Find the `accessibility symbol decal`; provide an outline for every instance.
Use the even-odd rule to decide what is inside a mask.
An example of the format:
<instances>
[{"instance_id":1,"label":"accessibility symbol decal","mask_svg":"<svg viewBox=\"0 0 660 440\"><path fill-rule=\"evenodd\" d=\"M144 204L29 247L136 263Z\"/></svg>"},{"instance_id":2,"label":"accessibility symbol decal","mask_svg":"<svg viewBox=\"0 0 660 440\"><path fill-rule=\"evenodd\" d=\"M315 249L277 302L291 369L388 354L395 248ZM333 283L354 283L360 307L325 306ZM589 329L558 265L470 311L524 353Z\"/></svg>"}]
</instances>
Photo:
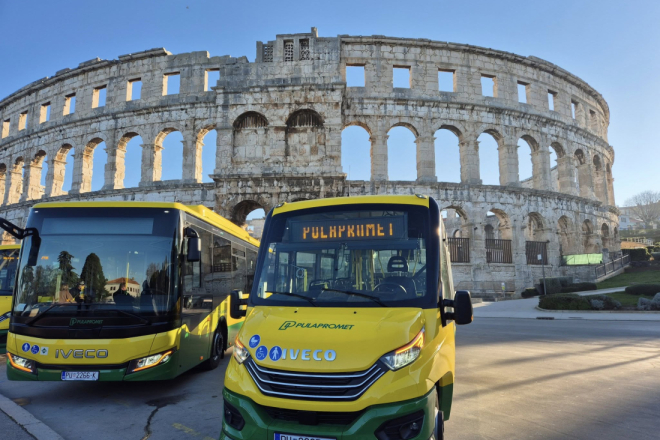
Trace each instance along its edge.
<instances>
[{"instance_id":1,"label":"accessibility symbol decal","mask_svg":"<svg viewBox=\"0 0 660 440\"><path fill-rule=\"evenodd\" d=\"M268 353L268 348L265 346L262 346L258 347L255 354L256 354L256 358L261 361L262 360L263 360L267 357Z\"/></svg>"},{"instance_id":2,"label":"accessibility symbol decal","mask_svg":"<svg viewBox=\"0 0 660 440\"><path fill-rule=\"evenodd\" d=\"M278 346L274 346L270 351L269 355L271 360L273 361L277 361L281 358L282 354L282 349Z\"/></svg>"},{"instance_id":3,"label":"accessibility symbol decal","mask_svg":"<svg viewBox=\"0 0 660 440\"><path fill-rule=\"evenodd\" d=\"M254 335L249 341L249 346L252 348L254 348L258 346L260 342L260 336L258 335Z\"/></svg>"},{"instance_id":4,"label":"accessibility symbol decal","mask_svg":"<svg viewBox=\"0 0 660 440\"><path fill-rule=\"evenodd\" d=\"M32 346L28 343L24 343L22 346L22 350L25 352L29 352L31 347Z\"/></svg>"},{"instance_id":5,"label":"accessibility symbol decal","mask_svg":"<svg viewBox=\"0 0 660 440\"><path fill-rule=\"evenodd\" d=\"M37 345L33 345L31 351L31 353L36 355L40 351L40 347Z\"/></svg>"}]
</instances>

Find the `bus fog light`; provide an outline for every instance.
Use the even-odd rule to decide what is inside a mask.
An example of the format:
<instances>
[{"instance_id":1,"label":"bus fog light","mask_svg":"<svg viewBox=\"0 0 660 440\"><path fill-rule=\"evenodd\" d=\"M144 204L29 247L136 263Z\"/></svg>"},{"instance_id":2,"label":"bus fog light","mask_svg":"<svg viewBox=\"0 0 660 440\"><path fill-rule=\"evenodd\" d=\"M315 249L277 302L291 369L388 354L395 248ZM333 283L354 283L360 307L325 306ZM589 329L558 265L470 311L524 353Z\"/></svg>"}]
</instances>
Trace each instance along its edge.
<instances>
[{"instance_id":1,"label":"bus fog light","mask_svg":"<svg viewBox=\"0 0 660 440\"><path fill-rule=\"evenodd\" d=\"M31 373L35 373L35 365L34 361L30 360L14 355L10 353L7 353L10 363L13 367L19 370Z\"/></svg>"},{"instance_id":2,"label":"bus fog light","mask_svg":"<svg viewBox=\"0 0 660 440\"><path fill-rule=\"evenodd\" d=\"M128 373L140 371L160 365L168 362L173 354L174 350L169 350L162 353L148 356L143 358L131 361L128 369Z\"/></svg>"},{"instance_id":3,"label":"bus fog light","mask_svg":"<svg viewBox=\"0 0 660 440\"><path fill-rule=\"evenodd\" d=\"M234 347L233 354L233 355L236 360L239 364L242 364L250 355L248 351L240 341L237 336Z\"/></svg>"},{"instance_id":4,"label":"bus fog light","mask_svg":"<svg viewBox=\"0 0 660 440\"><path fill-rule=\"evenodd\" d=\"M424 343L424 327L411 342L400 348L384 355L380 359L390 370L394 371L404 367L414 362L419 356Z\"/></svg>"}]
</instances>

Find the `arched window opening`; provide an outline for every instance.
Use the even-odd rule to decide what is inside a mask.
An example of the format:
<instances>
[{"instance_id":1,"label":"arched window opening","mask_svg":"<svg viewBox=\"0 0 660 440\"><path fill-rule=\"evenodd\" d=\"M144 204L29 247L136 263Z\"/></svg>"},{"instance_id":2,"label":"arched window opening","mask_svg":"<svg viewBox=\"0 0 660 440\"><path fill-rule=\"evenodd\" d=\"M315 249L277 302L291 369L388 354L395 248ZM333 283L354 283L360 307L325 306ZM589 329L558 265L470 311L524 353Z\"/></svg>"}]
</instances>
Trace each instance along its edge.
<instances>
[{"instance_id":1,"label":"arched window opening","mask_svg":"<svg viewBox=\"0 0 660 440\"><path fill-rule=\"evenodd\" d=\"M234 123L234 127L236 130L258 128L263 128L268 126L268 121L264 116L259 113L255 112L246 112L237 118Z\"/></svg>"},{"instance_id":2,"label":"arched window opening","mask_svg":"<svg viewBox=\"0 0 660 440\"><path fill-rule=\"evenodd\" d=\"M551 183L553 191L559 191L559 172L557 160L558 156L554 148L549 148L550 169Z\"/></svg>"},{"instance_id":3,"label":"arched window opening","mask_svg":"<svg viewBox=\"0 0 660 440\"><path fill-rule=\"evenodd\" d=\"M5 194L6 188L7 165L4 163L0 163L0 203L1 205L4 201Z\"/></svg>"},{"instance_id":4,"label":"arched window opening","mask_svg":"<svg viewBox=\"0 0 660 440\"><path fill-rule=\"evenodd\" d=\"M498 141L499 135L493 132L483 132L478 138L478 149L480 172L480 178L483 185L500 185L499 162L499 148Z\"/></svg>"},{"instance_id":5,"label":"arched window opening","mask_svg":"<svg viewBox=\"0 0 660 440\"><path fill-rule=\"evenodd\" d=\"M610 248L610 234L609 227L607 224L603 223L601 227L601 235L602 247L608 249Z\"/></svg>"},{"instance_id":6,"label":"arched window opening","mask_svg":"<svg viewBox=\"0 0 660 440\"><path fill-rule=\"evenodd\" d=\"M557 228L558 232L558 236L560 247L560 255L570 255L578 253L575 249L575 247L571 238L572 232L572 223L567 216L562 216L558 221Z\"/></svg>"},{"instance_id":7,"label":"arched window opening","mask_svg":"<svg viewBox=\"0 0 660 440\"><path fill-rule=\"evenodd\" d=\"M527 241L546 241L545 227L545 223L543 217L539 213L533 212L528 215L526 223L525 236Z\"/></svg>"},{"instance_id":8,"label":"arched window opening","mask_svg":"<svg viewBox=\"0 0 660 440\"><path fill-rule=\"evenodd\" d=\"M523 138L519 138L517 143L518 147L518 154L519 176L522 187L533 188L533 176L532 153L532 148L529 141Z\"/></svg>"},{"instance_id":9,"label":"arched window opening","mask_svg":"<svg viewBox=\"0 0 660 440\"><path fill-rule=\"evenodd\" d=\"M483 235L486 252L487 263L494 263L509 264L513 263L511 223L509 217L504 211L497 209L489 210L483 220Z\"/></svg>"},{"instance_id":10,"label":"arched window opening","mask_svg":"<svg viewBox=\"0 0 660 440\"><path fill-rule=\"evenodd\" d=\"M60 157L64 164L64 169L61 189L63 194L67 194L71 190L73 181L74 168L75 160L75 150L71 145L66 144L61 147L58 153L58 160Z\"/></svg>"},{"instance_id":11,"label":"arched window opening","mask_svg":"<svg viewBox=\"0 0 660 440\"><path fill-rule=\"evenodd\" d=\"M183 171L183 136L181 132L172 130L168 131L161 140L157 138L156 146L160 144L163 148L161 152L162 157L162 161L159 165L157 159L154 164L154 170L160 169L160 179L154 177L154 180L168 181L169 180L181 180ZM157 170L155 174L157 177Z\"/></svg>"},{"instance_id":12,"label":"arched window opening","mask_svg":"<svg viewBox=\"0 0 660 440\"><path fill-rule=\"evenodd\" d=\"M266 213L263 208L258 208L247 214L246 219L246 229L251 236L257 239L261 239L263 231L265 220Z\"/></svg>"},{"instance_id":13,"label":"arched window opening","mask_svg":"<svg viewBox=\"0 0 660 440\"><path fill-rule=\"evenodd\" d=\"M265 218L265 210L263 206L254 200L244 200L235 205L231 212L230 218L232 222L246 229L250 223L254 224L254 220L263 219Z\"/></svg>"},{"instance_id":14,"label":"arched window opening","mask_svg":"<svg viewBox=\"0 0 660 440\"><path fill-rule=\"evenodd\" d=\"M601 251L598 246L596 239L596 236L593 232L593 225L590 220L585 220L582 224L582 239L583 253L589 254L592 253L600 253Z\"/></svg>"},{"instance_id":15,"label":"arched window opening","mask_svg":"<svg viewBox=\"0 0 660 440\"><path fill-rule=\"evenodd\" d=\"M102 189L105 183L105 169L107 162L107 155L106 146L105 142L101 142L93 148L93 171L91 185L91 191L97 191Z\"/></svg>"},{"instance_id":16,"label":"arched window opening","mask_svg":"<svg viewBox=\"0 0 660 440\"><path fill-rule=\"evenodd\" d=\"M216 165L217 143L217 131L214 129L208 129L202 131L198 137L198 146L202 149L201 153L202 171L202 182L204 183L213 181L213 179L209 176L214 174Z\"/></svg>"},{"instance_id":17,"label":"arched window opening","mask_svg":"<svg viewBox=\"0 0 660 440\"><path fill-rule=\"evenodd\" d=\"M602 164L599 156L594 154L593 159L594 170L598 172L602 170Z\"/></svg>"},{"instance_id":18,"label":"arched window opening","mask_svg":"<svg viewBox=\"0 0 660 440\"><path fill-rule=\"evenodd\" d=\"M137 133L127 133L122 139L119 144L118 148L124 152L123 167L123 175L119 179L122 183L122 188L129 188L138 187L141 179L143 140ZM119 159L117 165L119 168Z\"/></svg>"},{"instance_id":19,"label":"arched window opening","mask_svg":"<svg viewBox=\"0 0 660 440\"><path fill-rule=\"evenodd\" d=\"M45 189L46 185L49 166L48 163L48 157L45 151L42 150L37 153L36 159L40 156L40 164L41 168L40 173L39 183L41 187L41 195L45 194Z\"/></svg>"},{"instance_id":20,"label":"arched window opening","mask_svg":"<svg viewBox=\"0 0 660 440\"><path fill-rule=\"evenodd\" d=\"M303 109L295 112L290 116L287 122L287 127L292 128L298 127L302 128L311 127L323 127L323 122L321 117L318 113L313 110L307 109Z\"/></svg>"},{"instance_id":21,"label":"arched window opening","mask_svg":"<svg viewBox=\"0 0 660 440\"><path fill-rule=\"evenodd\" d=\"M16 203L19 201L23 191L24 173L24 160L22 156L15 159L13 166L11 168L10 184L10 188L7 189L8 193L7 198L7 204L11 204Z\"/></svg>"},{"instance_id":22,"label":"arched window opening","mask_svg":"<svg viewBox=\"0 0 660 440\"><path fill-rule=\"evenodd\" d=\"M435 174L438 180L442 182L450 182L461 183L461 178L460 171L461 165L459 143L459 133L457 129L448 127L442 127L434 133L435 141L434 145L435 151Z\"/></svg>"},{"instance_id":23,"label":"arched window opening","mask_svg":"<svg viewBox=\"0 0 660 440\"><path fill-rule=\"evenodd\" d=\"M367 130L361 126L354 125L346 127L342 132L341 143L341 158L342 170L347 176L347 180L358 180L367 181L371 179L371 149L370 136Z\"/></svg>"},{"instance_id":24,"label":"arched window opening","mask_svg":"<svg viewBox=\"0 0 660 440\"><path fill-rule=\"evenodd\" d=\"M470 238L471 232L467 220L467 216L464 210L457 206L449 206L441 211L441 217L443 221L444 228L447 232L451 263L466 263L470 262Z\"/></svg>"},{"instance_id":25,"label":"arched window opening","mask_svg":"<svg viewBox=\"0 0 660 440\"><path fill-rule=\"evenodd\" d=\"M404 126L395 126L389 130L387 143L388 147L388 177L390 181L415 181L417 178L417 150L415 133L408 127Z\"/></svg>"}]
</instances>

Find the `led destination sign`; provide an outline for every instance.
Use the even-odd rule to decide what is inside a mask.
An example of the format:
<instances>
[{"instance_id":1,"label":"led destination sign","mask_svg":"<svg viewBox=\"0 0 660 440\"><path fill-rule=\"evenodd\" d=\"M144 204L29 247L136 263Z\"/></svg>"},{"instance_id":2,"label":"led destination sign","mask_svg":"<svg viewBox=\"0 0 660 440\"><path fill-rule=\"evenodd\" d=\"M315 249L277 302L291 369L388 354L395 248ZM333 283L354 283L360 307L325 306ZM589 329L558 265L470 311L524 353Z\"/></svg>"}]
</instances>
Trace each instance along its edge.
<instances>
[{"instance_id":1,"label":"led destination sign","mask_svg":"<svg viewBox=\"0 0 660 440\"><path fill-rule=\"evenodd\" d=\"M296 221L291 222L291 242L297 242L347 241L369 239L407 239L407 220L404 215L399 216L353 219L343 219Z\"/></svg>"}]
</instances>

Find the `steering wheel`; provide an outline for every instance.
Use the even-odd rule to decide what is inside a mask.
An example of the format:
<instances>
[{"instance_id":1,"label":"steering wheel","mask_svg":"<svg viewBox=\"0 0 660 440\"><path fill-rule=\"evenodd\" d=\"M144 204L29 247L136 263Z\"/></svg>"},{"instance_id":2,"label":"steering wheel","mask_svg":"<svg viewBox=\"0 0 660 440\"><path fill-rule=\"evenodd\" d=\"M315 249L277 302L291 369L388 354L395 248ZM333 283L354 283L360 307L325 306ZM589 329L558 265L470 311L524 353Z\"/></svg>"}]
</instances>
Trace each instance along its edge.
<instances>
[{"instance_id":1,"label":"steering wheel","mask_svg":"<svg viewBox=\"0 0 660 440\"><path fill-rule=\"evenodd\" d=\"M341 279L336 279L333 286L331 287L341 290L350 290L354 288L353 284L351 280L347 278L339 278Z\"/></svg>"},{"instance_id":2,"label":"steering wheel","mask_svg":"<svg viewBox=\"0 0 660 440\"><path fill-rule=\"evenodd\" d=\"M408 294L405 288L399 284L394 282L389 282L385 281L385 282L380 283L374 288L374 292L396 293L396 289L398 289L402 292L404 296Z\"/></svg>"}]
</instances>

